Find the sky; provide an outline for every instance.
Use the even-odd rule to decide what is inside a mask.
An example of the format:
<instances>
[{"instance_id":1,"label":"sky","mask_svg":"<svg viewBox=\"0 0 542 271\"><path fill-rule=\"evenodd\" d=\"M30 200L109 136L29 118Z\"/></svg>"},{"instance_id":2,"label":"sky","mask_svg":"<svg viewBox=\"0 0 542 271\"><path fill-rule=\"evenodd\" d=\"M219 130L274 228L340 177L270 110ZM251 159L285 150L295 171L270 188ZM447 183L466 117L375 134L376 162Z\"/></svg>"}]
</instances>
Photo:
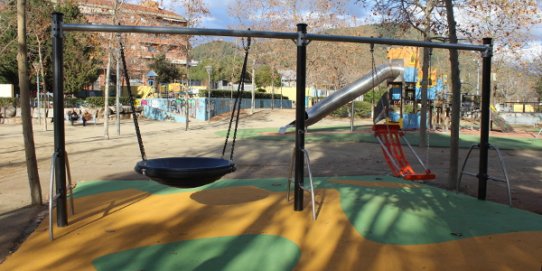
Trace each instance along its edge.
<instances>
[{"instance_id":1,"label":"sky","mask_svg":"<svg viewBox=\"0 0 542 271\"><path fill-rule=\"evenodd\" d=\"M229 13L229 9L235 2L235 0L203 0L211 13L208 16L204 18L198 27L209 28L227 28L232 26L236 24L236 19L231 17L228 13ZM178 0L154 0L162 3L162 7L166 9L172 10L182 15L183 11L182 8L177 8L174 6L179 6L178 2L181 2ZM353 3L356 1L352 0L348 5L351 14L359 18L364 17L365 12L361 5ZM140 2L140 0L125 0L130 3L135 3Z\"/></svg>"},{"instance_id":2,"label":"sky","mask_svg":"<svg viewBox=\"0 0 542 271\"><path fill-rule=\"evenodd\" d=\"M229 10L229 6L231 2L234 2L234 0L205 0L206 4L210 12L209 16L205 17L201 22L201 26L205 28L227 28L232 25L235 24L235 20L231 19L228 14Z\"/></svg>"},{"instance_id":3,"label":"sky","mask_svg":"<svg viewBox=\"0 0 542 271\"><path fill-rule=\"evenodd\" d=\"M208 28L230 28L237 23L235 18L233 18L228 14L230 6L236 1L234 0L203 0L211 13L201 20L199 27ZM538 24L532 28L531 33L533 37L533 41L530 47L539 52L542 53L542 24ZM365 20L367 12L361 5L355 4L355 0L351 0L347 10L360 21ZM171 2L175 0L162 0L163 6L168 9L173 8L176 13L183 14L182 8L175 8ZM537 0L539 8L542 12L542 0ZM130 2L135 2L138 0L127 0Z\"/></svg>"},{"instance_id":4,"label":"sky","mask_svg":"<svg viewBox=\"0 0 542 271\"><path fill-rule=\"evenodd\" d=\"M236 0L205 0L205 2L210 11L210 15L203 19L201 23L201 27L208 28L226 28L230 27L236 23L235 19L231 18L228 13L229 5ZM351 1L349 5L349 11L360 20L365 20L367 12L362 6L358 4L354 4L355 1ZM538 24L532 28L531 33L533 36L533 40L535 41L533 45L539 47L539 49L542 48L542 24ZM542 0L538 0L539 11L540 9L542 12ZM168 0L164 0L164 6ZM178 10L177 12L182 13L182 10Z\"/></svg>"},{"instance_id":5,"label":"sky","mask_svg":"<svg viewBox=\"0 0 542 271\"><path fill-rule=\"evenodd\" d=\"M205 0L205 2L210 11L209 16L203 19L202 23L202 27L209 28L226 28L235 24L236 24L236 19L231 17L228 13L230 7L236 0ZM365 17L366 12L361 5L353 3L354 1L350 1L353 2L348 4L348 8L351 14L359 18ZM183 13L180 10L179 13Z\"/></svg>"}]
</instances>

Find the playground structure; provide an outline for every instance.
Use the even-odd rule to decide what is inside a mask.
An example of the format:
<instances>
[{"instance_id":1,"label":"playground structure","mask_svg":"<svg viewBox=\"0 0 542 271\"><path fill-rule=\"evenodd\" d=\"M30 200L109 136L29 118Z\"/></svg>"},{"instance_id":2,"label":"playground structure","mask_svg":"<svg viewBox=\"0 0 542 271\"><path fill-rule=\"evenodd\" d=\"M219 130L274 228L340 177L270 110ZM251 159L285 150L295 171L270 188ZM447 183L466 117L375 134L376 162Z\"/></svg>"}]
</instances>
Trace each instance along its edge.
<instances>
[{"instance_id":1,"label":"playground structure","mask_svg":"<svg viewBox=\"0 0 542 271\"><path fill-rule=\"evenodd\" d=\"M63 14L55 13L53 17L53 46L55 111L55 140L54 165L56 186L57 225L62 227L67 225L66 186L65 136L63 118L61 114L63 103L63 49L64 31L111 32L120 32L195 35L205 35L289 39L294 40L297 46L296 117L296 128L294 194L294 211L303 211L303 195L305 148L305 121L306 117L305 108L306 66L307 46L311 40L409 46L478 51L482 53L483 61L482 84L482 112L480 147L480 161L478 177L479 181L478 199L486 199L489 128L489 100L491 92L490 85L490 78L492 51L491 38L485 38L482 45L438 43L363 37L311 34L307 33L307 24L298 24L297 32L280 32L237 30L160 27L136 26L63 24Z\"/></svg>"},{"instance_id":2,"label":"playground structure","mask_svg":"<svg viewBox=\"0 0 542 271\"><path fill-rule=\"evenodd\" d=\"M387 110L387 120L396 123L403 129L418 129L420 125L420 119L419 104L423 103L422 94L422 82L423 78L422 63L419 56L419 48L415 47L390 48L387 53L387 58L391 60L399 60L403 62L404 71L400 79L388 83L388 92L389 110ZM445 112L443 107L446 103L443 93L445 88L444 79L447 75L438 75L437 69L431 66L432 50L430 50L429 57L427 82L426 89L427 117L427 121L430 127L432 123L434 105L438 103L437 116L437 123L440 118L438 115ZM408 104L411 108L411 112L405 112Z\"/></svg>"},{"instance_id":3,"label":"playground structure","mask_svg":"<svg viewBox=\"0 0 542 271\"><path fill-rule=\"evenodd\" d=\"M419 48L407 46L407 47L390 48L387 53L387 58L389 62L374 68L359 79L352 83L323 98L313 106L307 110L307 118L305 122L306 127L312 125L320 120L328 114L370 91L382 83L387 82L389 89L387 96L390 106L390 112L386 112L388 121L398 123L402 129L417 129L419 126L420 116L417 110L417 104L421 103L422 90L421 79L422 81L421 61L419 61ZM438 75L436 69L430 67L429 81L427 88L427 100L429 111L429 122L431 122L432 112L434 103L438 104L436 112L437 116L438 123L441 115L448 114L443 107L446 102L443 102L444 82L445 75ZM280 132L283 133L289 128L295 126L295 120L287 125L280 128ZM413 112L404 112L405 105L411 105Z\"/></svg>"},{"instance_id":4,"label":"playground structure","mask_svg":"<svg viewBox=\"0 0 542 271\"><path fill-rule=\"evenodd\" d=\"M384 64L377 67L374 72L370 72L354 82L338 90L327 97L322 99L312 107L308 109L306 113L305 126L309 126L317 122L338 108L348 103L371 90L379 84L387 80L393 80L402 74L404 68L399 64L401 63L393 62L389 64ZM290 127L296 126L297 120L279 129L282 134Z\"/></svg>"},{"instance_id":5,"label":"playground structure","mask_svg":"<svg viewBox=\"0 0 542 271\"><path fill-rule=\"evenodd\" d=\"M154 88L151 86L138 86L137 91L137 93L140 98L141 99L145 99L153 97L154 93Z\"/></svg>"},{"instance_id":6,"label":"playground structure","mask_svg":"<svg viewBox=\"0 0 542 271\"><path fill-rule=\"evenodd\" d=\"M305 126L311 126L340 107L345 105L360 96L370 91L383 82L387 82L390 87L389 92L384 95L377 106L381 112L376 113L386 119L387 125L377 125L378 120L375 119L374 134L382 148L385 158L394 176L403 178L407 180L430 180L435 179L435 175L428 169L414 150L400 129L416 129L419 125L419 115L414 112L407 118L403 117L403 107L404 103L415 104L421 101L421 80L418 56L418 49L413 47L401 47L388 50L388 58L390 62L373 68L373 70L354 82L327 96L306 111ZM406 158L401 142L405 142L408 147L424 170L424 173L416 173ZM434 81L430 79L428 86L428 104L431 105L436 97L437 91L442 91L443 87L442 79ZM295 121L280 128L279 133L284 134L289 127L295 127ZM432 69L430 78L436 78L436 70ZM400 108L398 113L393 111L394 106ZM371 62L374 63L374 54Z\"/></svg>"}]
</instances>

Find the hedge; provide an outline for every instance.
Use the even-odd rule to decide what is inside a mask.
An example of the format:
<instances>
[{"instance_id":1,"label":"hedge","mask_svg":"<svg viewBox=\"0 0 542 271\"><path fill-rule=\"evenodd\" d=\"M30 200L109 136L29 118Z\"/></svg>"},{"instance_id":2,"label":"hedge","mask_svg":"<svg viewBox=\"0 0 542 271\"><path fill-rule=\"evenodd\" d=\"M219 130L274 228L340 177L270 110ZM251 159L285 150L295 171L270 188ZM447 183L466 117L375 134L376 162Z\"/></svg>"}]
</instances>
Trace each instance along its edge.
<instances>
[{"instance_id":1,"label":"hedge","mask_svg":"<svg viewBox=\"0 0 542 271\"><path fill-rule=\"evenodd\" d=\"M95 107L103 107L105 104L105 98L103 97L86 97L85 102L88 106ZM129 105L130 101L129 97L119 97L119 102L123 105ZM114 105L116 104L115 97L111 97L110 99L109 97L109 105Z\"/></svg>"},{"instance_id":2,"label":"hedge","mask_svg":"<svg viewBox=\"0 0 542 271\"><path fill-rule=\"evenodd\" d=\"M354 101L354 113L356 117L358 117L365 118L370 117L371 111L371 104L370 102L362 101ZM340 107L331 113L332 116L344 118L345 117L350 117L349 112L351 109L351 105L350 103L341 107Z\"/></svg>"},{"instance_id":3,"label":"hedge","mask_svg":"<svg viewBox=\"0 0 542 271\"><path fill-rule=\"evenodd\" d=\"M15 98L0 98L0 107L1 107L10 106L8 105L16 106L17 104L17 99Z\"/></svg>"},{"instance_id":4,"label":"hedge","mask_svg":"<svg viewBox=\"0 0 542 271\"><path fill-rule=\"evenodd\" d=\"M89 107L95 108L99 108L104 107L105 102L105 98L101 96L94 96L88 97L83 99L81 98L66 97L64 100L64 104L65 108ZM129 97L120 97L119 102L123 105L129 105ZM111 97L109 100L109 105L116 105L115 97Z\"/></svg>"}]
</instances>

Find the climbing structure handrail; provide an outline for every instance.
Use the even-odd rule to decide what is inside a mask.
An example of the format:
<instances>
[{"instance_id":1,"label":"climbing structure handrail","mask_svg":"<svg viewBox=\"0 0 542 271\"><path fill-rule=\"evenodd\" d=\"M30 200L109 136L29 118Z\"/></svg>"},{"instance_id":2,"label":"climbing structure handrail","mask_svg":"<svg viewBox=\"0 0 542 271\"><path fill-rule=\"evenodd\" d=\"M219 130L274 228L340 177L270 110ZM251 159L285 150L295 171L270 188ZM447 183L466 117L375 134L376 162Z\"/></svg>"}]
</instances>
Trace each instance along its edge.
<instances>
[{"instance_id":1,"label":"climbing structure handrail","mask_svg":"<svg viewBox=\"0 0 542 271\"><path fill-rule=\"evenodd\" d=\"M430 169L427 169L419 157L404 136L404 132L401 130L399 125L393 124L374 124L373 129L374 135L381 146L387 163L389 166L394 176L409 180L431 180L436 178L435 174L431 173ZM402 138L424 169L424 173L416 173L406 158L401 142Z\"/></svg>"}]
</instances>

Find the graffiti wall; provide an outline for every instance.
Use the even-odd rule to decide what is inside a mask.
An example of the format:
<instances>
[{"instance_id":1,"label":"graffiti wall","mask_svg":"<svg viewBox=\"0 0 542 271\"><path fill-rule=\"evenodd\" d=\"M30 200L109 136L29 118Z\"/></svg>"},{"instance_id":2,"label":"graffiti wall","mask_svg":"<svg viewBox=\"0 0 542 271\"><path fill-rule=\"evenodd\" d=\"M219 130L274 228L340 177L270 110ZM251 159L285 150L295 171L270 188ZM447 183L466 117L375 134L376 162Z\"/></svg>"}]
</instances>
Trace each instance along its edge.
<instances>
[{"instance_id":1,"label":"graffiti wall","mask_svg":"<svg viewBox=\"0 0 542 271\"><path fill-rule=\"evenodd\" d=\"M143 107L143 115L147 118L157 120L169 120L177 122L186 122L187 119L207 120L211 117L222 114L227 112L231 112L234 104L234 99L226 98L211 98L209 101L208 98L194 98L184 99L180 98L176 99L157 98L141 99L141 104ZM269 99L255 99L255 108L280 108L291 109L293 103L289 100L284 100L276 99L273 101ZM242 99L241 106L242 109L249 109L251 106L251 99Z\"/></svg>"}]
</instances>

